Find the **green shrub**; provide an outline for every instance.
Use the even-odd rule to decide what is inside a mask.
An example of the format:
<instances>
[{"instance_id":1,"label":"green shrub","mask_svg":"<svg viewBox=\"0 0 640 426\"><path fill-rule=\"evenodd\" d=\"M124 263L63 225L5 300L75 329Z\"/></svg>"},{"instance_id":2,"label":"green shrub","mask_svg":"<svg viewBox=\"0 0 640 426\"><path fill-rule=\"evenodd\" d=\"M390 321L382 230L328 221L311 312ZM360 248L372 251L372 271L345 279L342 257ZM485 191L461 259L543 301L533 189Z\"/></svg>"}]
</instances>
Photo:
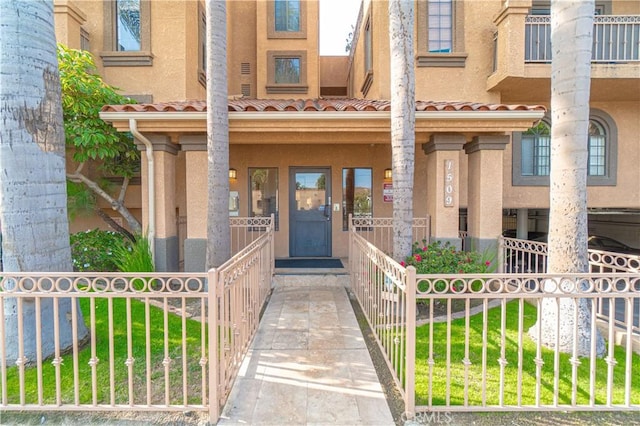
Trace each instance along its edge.
<instances>
[{"instance_id":1,"label":"green shrub","mask_svg":"<svg viewBox=\"0 0 640 426\"><path fill-rule=\"evenodd\" d=\"M115 257L115 263L118 269L122 272L154 272L154 265L151 253L150 244L149 240L145 237L137 234L135 243L129 245L125 245L120 247L114 251Z\"/></svg>"},{"instance_id":2,"label":"green shrub","mask_svg":"<svg viewBox=\"0 0 640 426\"><path fill-rule=\"evenodd\" d=\"M76 233L71 235L70 240L74 272L110 272L118 270L115 253L118 249L127 245L124 236L116 232L94 229Z\"/></svg>"},{"instance_id":3,"label":"green shrub","mask_svg":"<svg viewBox=\"0 0 640 426\"><path fill-rule=\"evenodd\" d=\"M417 274L457 274L480 273L487 273L491 272L495 269L491 259L487 255L472 251L459 251L447 241L444 245L439 241L436 241L426 246L417 242L413 244L412 255L406 257L405 261L401 262L401 266L415 266ZM443 280L436 283L436 291L443 291L447 284ZM459 288L451 288L452 291L457 291Z\"/></svg>"}]
</instances>

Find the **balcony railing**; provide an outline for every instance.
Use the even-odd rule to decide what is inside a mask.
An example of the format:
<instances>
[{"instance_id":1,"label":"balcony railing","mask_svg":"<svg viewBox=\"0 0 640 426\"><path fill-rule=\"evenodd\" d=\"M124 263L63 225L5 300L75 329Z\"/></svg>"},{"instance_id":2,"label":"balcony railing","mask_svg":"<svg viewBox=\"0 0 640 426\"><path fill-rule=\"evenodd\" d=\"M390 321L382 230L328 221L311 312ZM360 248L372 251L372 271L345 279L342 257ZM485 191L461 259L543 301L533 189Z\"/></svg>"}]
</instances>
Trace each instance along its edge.
<instances>
[{"instance_id":1,"label":"balcony railing","mask_svg":"<svg viewBox=\"0 0 640 426\"><path fill-rule=\"evenodd\" d=\"M623 16L619 15L604 15L594 17L592 62L601 63L609 63L632 62L640 61L640 15ZM552 60L550 16L527 16L525 22L525 62L530 63L548 63Z\"/></svg>"}]
</instances>

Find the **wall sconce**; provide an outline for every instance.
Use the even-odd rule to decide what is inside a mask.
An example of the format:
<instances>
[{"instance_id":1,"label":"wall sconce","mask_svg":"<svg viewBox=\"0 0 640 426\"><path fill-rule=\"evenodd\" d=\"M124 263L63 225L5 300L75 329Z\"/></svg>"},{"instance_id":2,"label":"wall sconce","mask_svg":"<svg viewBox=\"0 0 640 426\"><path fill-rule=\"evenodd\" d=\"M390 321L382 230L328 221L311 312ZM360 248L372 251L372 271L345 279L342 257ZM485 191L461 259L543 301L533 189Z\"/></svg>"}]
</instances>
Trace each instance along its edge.
<instances>
[{"instance_id":1,"label":"wall sconce","mask_svg":"<svg viewBox=\"0 0 640 426\"><path fill-rule=\"evenodd\" d=\"M389 181L393 180L392 179L392 169L387 168L387 169L384 170L384 180Z\"/></svg>"},{"instance_id":2,"label":"wall sconce","mask_svg":"<svg viewBox=\"0 0 640 426\"><path fill-rule=\"evenodd\" d=\"M237 170L233 168L230 168L229 171L229 179L231 180L235 180L237 177Z\"/></svg>"}]
</instances>

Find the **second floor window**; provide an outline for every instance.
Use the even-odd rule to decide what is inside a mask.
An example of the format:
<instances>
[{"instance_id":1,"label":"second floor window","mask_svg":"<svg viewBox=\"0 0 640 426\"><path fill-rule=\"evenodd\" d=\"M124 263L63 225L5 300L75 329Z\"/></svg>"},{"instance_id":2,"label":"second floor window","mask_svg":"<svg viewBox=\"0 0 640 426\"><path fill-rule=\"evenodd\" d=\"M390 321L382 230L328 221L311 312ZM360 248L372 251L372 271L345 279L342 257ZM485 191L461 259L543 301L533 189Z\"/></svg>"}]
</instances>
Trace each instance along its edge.
<instances>
[{"instance_id":1,"label":"second floor window","mask_svg":"<svg viewBox=\"0 0 640 426\"><path fill-rule=\"evenodd\" d=\"M275 0L275 31L296 32L300 32L300 0Z\"/></svg>"},{"instance_id":2,"label":"second floor window","mask_svg":"<svg viewBox=\"0 0 640 426\"><path fill-rule=\"evenodd\" d=\"M428 0L428 51L431 53L451 53L453 42L453 7L452 0Z\"/></svg>"},{"instance_id":3,"label":"second floor window","mask_svg":"<svg viewBox=\"0 0 640 426\"><path fill-rule=\"evenodd\" d=\"M117 51L137 51L141 50L140 4L140 0L117 0L116 5L116 12L117 16L116 25Z\"/></svg>"},{"instance_id":4,"label":"second floor window","mask_svg":"<svg viewBox=\"0 0 640 426\"><path fill-rule=\"evenodd\" d=\"M281 57L279 58L275 58L275 84L296 84L300 83L300 57Z\"/></svg>"}]
</instances>

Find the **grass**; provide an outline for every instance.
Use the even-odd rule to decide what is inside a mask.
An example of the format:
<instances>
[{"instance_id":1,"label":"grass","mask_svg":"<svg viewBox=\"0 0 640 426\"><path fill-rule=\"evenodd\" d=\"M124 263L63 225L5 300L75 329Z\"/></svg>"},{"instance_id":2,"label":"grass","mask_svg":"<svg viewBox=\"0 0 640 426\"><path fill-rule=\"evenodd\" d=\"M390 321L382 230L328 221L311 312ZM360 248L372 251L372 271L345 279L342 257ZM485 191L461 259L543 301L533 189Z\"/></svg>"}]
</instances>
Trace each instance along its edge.
<instances>
[{"instance_id":1,"label":"grass","mask_svg":"<svg viewBox=\"0 0 640 426\"><path fill-rule=\"evenodd\" d=\"M504 405L515 405L518 401L518 335L519 305L517 301L507 303L505 339L505 357L508 362L504 369ZM501 307L488 310L487 350L486 359L486 405L498 405L500 396L500 365L497 360L501 357ZM483 406L482 335L483 314L470 316L469 341L468 395L468 405ZM521 405L532 405L536 404L536 345L525 333L536 322L536 308L524 302L523 323L524 334L522 352ZM450 405L464 405L464 382L465 369L462 361L465 357L465 318L451 321ZM447 388L446 369L446 357L447 327L446 323L433 324L433 346L432 405L445 405ZM416 405L427 405L429 401L429 349L430 331L429 324L416 328ZM540 404L549 405L554 403L554 351L543 348L542 355L544 362L540 384L541 399ZM612 404L624 404L626 351L622 346L615 346L616 365L614 366ZM573 386L570 354L560 354L558 404L571 404ZM577 393L577 404L589 404L590 392L589 359L584 358L578 368ZM600 405L607 404L607 376L608 366L604 358L596 361L595 402ZM640 404L640 356L633 354L632 363L631 404Z\"/></svg>"},{"instance_id":2,"label":"grass","mask_svg":"<svg viewBox=\"0 0 640 426\"><path fill-rule=\"evenodd\" d=\"M79 353L78 360L79 386L78 399L81 404L93 403L93 397L98 404L130 404L130 396L135 404L146 404L148 394L152 404L164 404L165 387L169 389L170 404L184 404L183 383L183 350L182 337L183 325L186 332L186 347L187 361L186 368L188 404L202 404L202 368L199 364L202 351L202 324L196 321L181 318L172 314L166 314L166 327L164 311L137 300L131 300L131 349L134 360L132 367L133 391L129 390L129 368L125 363L128 357L126 298L95 298L95 310L96 356L99 360L96 367L96 391L94 396L92 388L92 368L88 365L92 355L91 344L87 344ZM62 403L73 403L75 398L73 386L74 370L73 355L69 353L62 356L63 362L60 368L60 397ZM56 371L50 360L42 363L43 404L56 403ZM24 391L26 404L38 403L37 370L35 366L25 369ZM9 404L19 403L20 387L17 367L7 369L7 394ZM110 299L112 300L113 332L113 354L110 355L108 317ZM80 302L86 325L90 329L90 298L83 298ZM165 339L167 354L171 361L167 372L163 363L165 356ZM148 337L150 344L149 357L145 351L145 343ZM115 384L113 401L110 394L111 381ZM147 390L147 377L151 378L150 395ZM150 328L146 327L145 320L148 313ZM165 337L165 328L169 331Z\"/></svg>"}]
</instances>

